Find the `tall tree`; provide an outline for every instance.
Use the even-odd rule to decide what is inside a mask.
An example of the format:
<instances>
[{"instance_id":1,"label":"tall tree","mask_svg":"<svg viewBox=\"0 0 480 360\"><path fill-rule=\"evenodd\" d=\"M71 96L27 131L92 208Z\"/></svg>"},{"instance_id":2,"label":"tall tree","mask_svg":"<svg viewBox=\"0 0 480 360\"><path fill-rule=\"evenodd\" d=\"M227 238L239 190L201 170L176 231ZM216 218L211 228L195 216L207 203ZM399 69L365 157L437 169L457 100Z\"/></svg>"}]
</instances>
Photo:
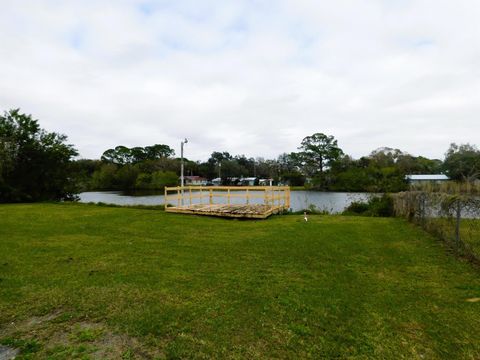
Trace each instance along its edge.
<instances>
[{"instance_id":1,"label":"tall tree","mask_svg":"<svg viewBox=\"0 0 480 360\"><path fill-rule=\"evenodd\" d=\"M118 146L113 149L109 149L104 152L101 157L102 161L113 163L121 165L128 164L133 164L149 160L157 160L169 157L174 155L174 150L167 145L161 144L155 144L155 145L144 147L135 147L131 148L121 145Z\"/></svg>"},{"instance_id":2,"label":"tall tree","mask_svg":"<svg viewBox=\"0 0 480 360\"><path fill-rule=\"evenodd\" d=\"M343 155L343 151L338 146L337 140L332 136L328 136L322 133L316 133L303 139L299 148L300 152L292 154L304 171L307 176L323 175L326 169L330 167L332 163L338 160Z\"/></svg>"},{"instance_id":3,"label":"tall tree","mask_svg":"<svg viewBox=\"0 0 480 360\"><path fill-rule=\"evenodd\" d=\"M283 153L279 155L277 159L277 163L279 167L281 173L286 172L290 172L298 170L298 169L294 160L294 154L292 157L292 154Z\"/></svg>"},{"instance_id":4,"label":"tall tree","mask_svg":"<svg viewBox=\"0 0 480 360\"><path fill-rule=\"evenodd\" d=\"M0 202L12 202L67 199L74 197L75 189L69 171L69 167L72 157L76 156L77 152L72 145L66 143L67 137L58 133L48 132L40 128L37 120L32 119L31 115L22 114L19 109L7 111L0 118Z\"/></svg>"},{"instance_id":5,"label":"tall tree","mask_svg":"<svg viewBox=\"0 0 480 360\"><path fill-rule=\"evenodd\" d=\"M220 152L214 151L208 160L209 163L213 164L217 164L222 162L223 161L227 160L231 160L234 158L227 152Z\"/></svg>"},{"instance_id":6,"label":"tall tree","mask_svg":"<svg viewBox=\"0 0 480 360\"><path fill-rule=\"evenodd\" d=\"M405 155L401 150L388 147L380 147L370 153L369 157L373 163L374 162L376 166L381 167L389 167L394 166L397 160L400 156Z\"/></svg>"},{"instance_id":7,"label":"tall tree","mask_svg":"<svg viewBox=\"0 0 480 360\"><path fill-rule=\"evenodd\" d=\"M478 150L476 146L468 144L459 145L452 143L446 154L443 166L448 176L453 179L457 180L472 181L480 177L480 150Z\"/></svg>"},{"instance_id":8,"label":"tall tree","mask_svg":"<svg viewBox=\"0 0 480 360\"><path fill-rule=\"evenodd\" d=\"M145 147L145 151L147 155L147 159L152 160L158 159L161 158L165 158L173 156L175 152L170 146L163 144L156 144L154 145Z\"/></svg>"}]
</instances>

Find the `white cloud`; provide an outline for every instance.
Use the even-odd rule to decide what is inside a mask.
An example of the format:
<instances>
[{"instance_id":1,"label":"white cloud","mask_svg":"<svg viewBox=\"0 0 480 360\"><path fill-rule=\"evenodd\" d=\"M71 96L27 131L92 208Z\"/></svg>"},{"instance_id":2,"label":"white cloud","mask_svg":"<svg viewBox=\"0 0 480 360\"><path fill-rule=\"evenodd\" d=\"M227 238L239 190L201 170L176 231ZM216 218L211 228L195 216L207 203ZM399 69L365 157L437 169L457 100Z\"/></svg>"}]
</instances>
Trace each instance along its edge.
<instances>
[{"instance_id":1,"label":"white cloud","mask_svg":"<svg viewBox=\"0 0 480 360\"><path fill-rule=\"evenodd\" d=\"M137 147L163 142L178 149L181 138L189 137L187 155L194 159L206 159L213 150L253 156L273 157L283 152L294 151L303 137L317 131L335 135L344 151L358 157L380 146L389 146L431 157L442 157L450 142L478 142L480 122L476 119L480 105L480 27L476 25L480 14L480 4L472 0L447 1L419 0L341 0L333 2L306 0L263 1L107 1L5 0L0 15L0 109L19 107L39 119L42 126L68 135L84 157L99 157L104 149L120 144Z\"/></svg>"}]
</instances>

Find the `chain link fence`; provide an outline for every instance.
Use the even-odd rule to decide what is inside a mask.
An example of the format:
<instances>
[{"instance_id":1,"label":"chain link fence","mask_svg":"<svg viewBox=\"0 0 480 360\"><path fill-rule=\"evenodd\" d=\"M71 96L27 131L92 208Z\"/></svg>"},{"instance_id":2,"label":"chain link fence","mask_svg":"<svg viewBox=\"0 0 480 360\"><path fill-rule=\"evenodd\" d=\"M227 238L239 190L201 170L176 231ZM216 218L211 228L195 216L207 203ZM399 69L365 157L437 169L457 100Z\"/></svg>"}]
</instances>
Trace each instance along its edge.
<instances>
[{"instance_id":1,"label":"chain link fence","mask_svg":"<svg viewBox=\"0 0 480 360\"><path fill-rule=\"evenodd\" d=\"M476 194L455 194L443 192L411 191L399 193L393 195L394 207L394 215L406 218L410 221L419 225L427 231L444 241L459 254L479 264L480 264L480 196Z\"/></svg>"}]
</instances>

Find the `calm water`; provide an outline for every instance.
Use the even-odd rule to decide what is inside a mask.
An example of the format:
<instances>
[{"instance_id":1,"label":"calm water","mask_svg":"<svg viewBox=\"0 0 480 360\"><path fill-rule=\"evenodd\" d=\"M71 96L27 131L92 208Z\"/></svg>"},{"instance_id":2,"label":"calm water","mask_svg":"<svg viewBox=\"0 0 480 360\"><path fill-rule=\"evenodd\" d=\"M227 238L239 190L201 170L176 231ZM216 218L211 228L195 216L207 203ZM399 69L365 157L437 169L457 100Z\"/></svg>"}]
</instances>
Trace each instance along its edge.
<instances>
[{"instance_id":1,"label":"calm water","mask_svg":"<svg viewBox=\"0 0 480 360\"><path fill-rule=\"evenodd\" d=\"M352 201L364 201L373 195L366 193L353 193L331 192L323 192L291 191L291 207L293 211L300 211L313 205L320 210L326 210L332 213L342 212ZM84 192L79 194L80 202L100 202L121 205L160 205L164 204L164 196L159 194L138 195L140 194L131 195L120 192L112 191L103 191L101 192ZM257 203L263 203L263 199L257 199ZM244 202L240 199L236 199L240 203ZM234 198L231 203L235 203ZM217 202L222 199L216 199Z\"/></svg>"}]
</instances>

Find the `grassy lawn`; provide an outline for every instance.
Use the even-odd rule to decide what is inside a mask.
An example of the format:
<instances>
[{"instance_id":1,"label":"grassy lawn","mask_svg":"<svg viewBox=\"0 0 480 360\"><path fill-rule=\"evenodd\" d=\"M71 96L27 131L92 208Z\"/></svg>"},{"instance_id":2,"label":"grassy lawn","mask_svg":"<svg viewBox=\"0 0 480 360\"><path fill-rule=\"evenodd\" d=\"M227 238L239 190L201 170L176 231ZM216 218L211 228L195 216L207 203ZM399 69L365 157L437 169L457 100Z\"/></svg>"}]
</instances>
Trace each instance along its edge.
<instances>
[{"instance_id":1,"label":"grassy lawn","mask_svg":"<svg viewBox=\"0 0 480 360\"><path fill-rule=\"evenodd\" d=\"M240 221L172 214L151 210L112 208L78 204L0 205L0 344L21 349L24 359L114 358L280 358L479 359L480 352L480 270L455 258L437 241L412 225L397 219L327 216L311 216L308 224L302 221L302 216L277 216L265 221Z\"/></svg>"},{"instance_id":2,"label":"grassy lawn","mask_svg":"<svg viewBox=\"0 0 480 360\"><path fill-rule=\"evenodd\" d=\"M476 257L480 259L480 220L476 219L475 220L463 219L460 224L460 236L463 240L465 242L471 247Z\"/></svg>"}]
</instances>

